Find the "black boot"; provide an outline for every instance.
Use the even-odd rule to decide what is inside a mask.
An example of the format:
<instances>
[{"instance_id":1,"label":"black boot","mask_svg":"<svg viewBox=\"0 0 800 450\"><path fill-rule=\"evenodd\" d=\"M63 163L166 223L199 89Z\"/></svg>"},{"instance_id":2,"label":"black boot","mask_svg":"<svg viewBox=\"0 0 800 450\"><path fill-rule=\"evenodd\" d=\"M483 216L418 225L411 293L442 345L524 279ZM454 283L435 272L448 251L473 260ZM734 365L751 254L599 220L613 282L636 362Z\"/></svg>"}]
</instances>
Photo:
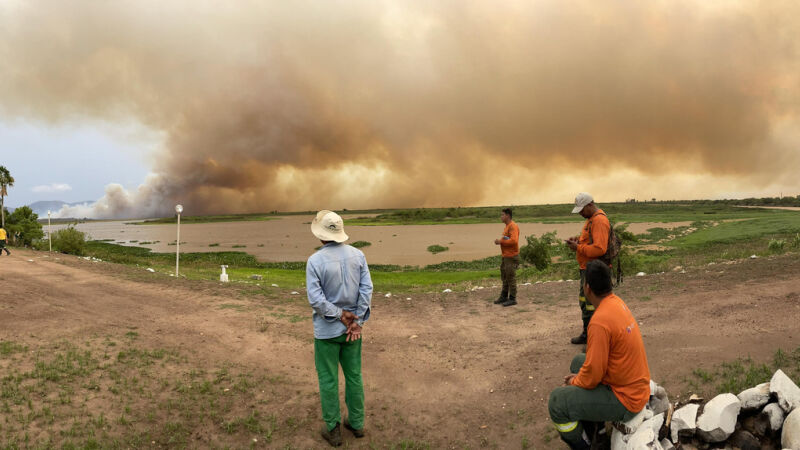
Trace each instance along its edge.
<instances>
[{"instance_id":1,"label":"black boot","mask_svg":"<svg viewBox=\"0 0 800 450\"><path fill-rule=\"evenodd\" d=\"M590 319L583 319L583 329L582 334L578 336L571 339L571 343L576 345L585 344L587 343L587 332L588 326Z\"/></svg>"},{"instance_id":2,"label":"black boot","mask_svg":"<svg viewBox=\"0 0 800 450\"><path fill-rule=\"evenodd\" d=\"M505 303L508 299L508 291L502 291L499 297L492 303L497 304L501 304Z\"/></svg>"},{"instance_id":3,"label":"black boot","mask_svg":"<svg viewBox=\"0 0 800 450\"><path fill-rule=\"evenodd\" d=\"M517 304L516 297L514 296L509 296L507 301L504 302L503 301L502 306L506 307L515 305Z\"/></svg>"},{"instance_id":4,"label":"black boot","mask_svg":"<svg viewBox=\"0 0 800 450\"><path fill-rule=\"evenodd\" d=\"M574 337L570 339L571 344L581 345L582 344L586 344L587 340L587 336L585 332L583 332L578 336Z\"/></svg>"},{"instance_id":5,"label":"black boot","mask_svg":"<svg viewBox=\"0 0 800 450\"><path fill-rule=\"evenodd\" d=\"M323 428L321 432L321 436L332 446L337 447L342 445L341 427L338 422L335 427L331 430L327 430L327 426L323 426Z\"/></svg>"}]
</instances>

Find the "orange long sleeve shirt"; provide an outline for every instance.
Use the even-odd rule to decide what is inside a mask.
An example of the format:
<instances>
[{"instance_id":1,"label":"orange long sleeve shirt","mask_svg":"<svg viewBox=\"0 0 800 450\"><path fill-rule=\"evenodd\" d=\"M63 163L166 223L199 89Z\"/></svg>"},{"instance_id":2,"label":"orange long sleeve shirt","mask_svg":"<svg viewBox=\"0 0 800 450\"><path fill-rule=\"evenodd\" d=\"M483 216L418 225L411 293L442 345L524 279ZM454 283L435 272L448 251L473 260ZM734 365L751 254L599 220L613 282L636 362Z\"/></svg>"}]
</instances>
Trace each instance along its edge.
<instances>
[{"instance_id":1,"label":"orange long sleeve shirt","mask_svg":"<svg viewBox=\"0 0 800 450\"><path fill-rule=\"evenodd\" d=\"M506 226L503 232L503 239L501 239L501 251L502 257L512 257L519 254L519 228L515 222L510 221Z\"/></svg>"},{"instance_id":2,"label":"orange long sleeve shirt","mask_svg":"<svg viewBox=\"0 0 800 450\"><path fill-rule=\"evenodd\" d=\"M610 224L608 218L602 210L598 209L585 223L579 238L576 256L580 269L585 269L588 262L598 258L606 253L607 249L610 230Z\"/></svg>"},{"instance_id":3,"label":"orange long sleeve shirt","mask_svg":"<svg viewBox=\"0 0 800 450\"><path fill-rule=\"evenodd\" d=\"M586 389L593 389L600 383L608 385L623 405L631 412L640 412L648 401L650 393L650 374L643 342L638 324L625 303L613 293L601 300L588 326L587 354L586 359L577 376L573 378L571 384Z\"/></svg>"}]
</instances>

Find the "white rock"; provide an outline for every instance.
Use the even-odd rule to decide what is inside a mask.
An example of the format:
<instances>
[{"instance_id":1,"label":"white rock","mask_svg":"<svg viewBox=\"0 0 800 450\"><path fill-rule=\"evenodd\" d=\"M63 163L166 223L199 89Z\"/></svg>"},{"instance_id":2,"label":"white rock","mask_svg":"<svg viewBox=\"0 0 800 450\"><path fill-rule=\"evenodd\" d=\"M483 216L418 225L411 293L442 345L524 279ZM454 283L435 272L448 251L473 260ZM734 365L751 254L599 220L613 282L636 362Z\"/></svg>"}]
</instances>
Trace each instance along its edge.
<instances>
[{"instance_id":1,"label":"white rock","mask_svg":"<svg viewBox=\"0 0 800 450\"><path fill-rule=\"evenodd\" d=\"M452 290L448 288L449 289L445 289L441 292L445 293L449 293L453 291Z\"/></svg>"},{"instance_id":2,"label":"white rock","mask_svg":"<svg viewBox=\"0 0 800 450\"><path fill-rule=\"evenodd\" d=\"M673 413L672 420L670 425L672 442L678 442L679 432L685 430L690 431L692 435L696 427L696 418L699 407L699 404L689 404L680 408Z\"/></svg>"},{"instance_id":3,"label":"white rock","mask_svg":"<svg viewBox=\"0 0 800 450\"><path fill-rule=\"evenodd\" d=\"M737 397L730 393L724 393L715 397L705 405L702 415L698 418L696 431L699 437L707 442L714 443L723 441L731 435L735 429L736 420L740 410L741 403Z\"/></svg>"},{"instance_id":4,"label":"white rock","mask_svg":"<svg viewBox=\"0 0 800 450\"><path fill-rule=\"evenodd\" d=\"M147 268L146 270L149 272L153 273L156 271L152 268Z\"/></svg>"},{"instance_id":5,"label":"white rock","mask_svg":"<svg viewBox=\"0 0 800 450\"><path fill-rule=\"evenodd\" d=\"M295 291L293 291L289 294L294 295L299 295L299 292Z\"/></svg>"},{"instance_id":6,"label":"white rock","mask_svg":"<svg viewBox=\"0 0 800 450\"><path fill-rule=\"evenodd\" d=\"M759 409L768 403L770 396L770 384L767 382L745 390L738 394L742 409Z\"/></svg>"},{"instance_id":7,"label":"white rock","mask_svg":"<svg viewBox=\"0 0 800 450\"><path fill-rule=\"evenodd\" d=\"M409 297L407 297L406 300L411 300L411 298Z\"/></svg>"},{"instance_id":8,"label":"white rock","mask_svg":"<svg viewBox=\"0 0 800 450\"><path fill-rule=\"evenodd\" d=\"M762 411L766 416L769 420L770 428L773 432L780 430L783 425L785 418L785 413L781 407L776 403L771 403L764 407Z\"/></svg>"},{"instance_id":9,"label":"white rock","mask_svg":"<svg viewBox=\"0 0 800 450\"><path fill-rule=\"evenodd\" d=\"M800 389L783 371L779 369L774 374L770 382L770 393L774 393L778 399L778 403L784 411L788 413L799 406L800 406Z\"/></svg>"},{"instance_id":10,"label":"white rock","mask_svg":"<svg viewBox=\"0 0 800 450\"><path fill-rule=\"evenodd\" d=\"M277 284L273 283L270 285L273 287L279 287Z\"/></svg>"},{"instance_id":11,"label":"white rock","mask_svg":"<svg viewBox=\"0 0 800 450\"><path fill-rule=\"evenodd\" d=\"M384 295L386 296L383 297L387 298L391 298L392 296L392 295L390 292Z\"/></svg>"},{"instance_id":12,"label":"white rock","mask_svg":"<svg viewBox=\"0 0 800 450\"><path fill-rule=\"evenodd\" d=\"M611 439L611 450L627 450L627 441L625 440L628 436L625 435L616 428L614 428L612 432Z\"/></svg>"},{"instance_id":13,"label":"white rock","mask_svg":"<svg viewBox=\"0 0 800 450\"><path fill-rule=\"evenodd\" d=\"M758 256L754 254L749 257L752 259L756 259L757 257Z\"/></svg>"},{"instance_id":14,"label":"white rock","mask_svg":"<svg viewBox=\"0 0 800 450\"><path fill-rule=\"evenodd\" d=\"M781 436L781 443L783 448L787 449L800 450L800 407L791 412L786 418L783 425L783 430Z\"/></svg>"},{"instance_id":15,"label":"white rock","mask_svg":"<svg viewBox=\"0 0 800 450\"><path fill-rule=\"evenodd\" d=\"M658 442L656 433L650 428L642 426L639 430L629 438L626 448L628 450L663 450L659 442Z\"/></svg>"},{"instance_id":16,"label":"white rock","mask_svg":"<svg viewBox=\"0 0 800 450\"><path fill-rule=\"evenodd\" d=\"M661 446L663 450L675 450L676 447L675 447L669 439L665 438L660 441Z\"/></svg>"},{"instance_id":17,"label":"white rock","mask_svg":"<svg viewBox=\"0 0 800 450\"><path fill-rule=\"evenodd\" d=\"M644 276L646 275L645 272L639 272L635 275L638 277Z\"/></svg>"}]
</instances>

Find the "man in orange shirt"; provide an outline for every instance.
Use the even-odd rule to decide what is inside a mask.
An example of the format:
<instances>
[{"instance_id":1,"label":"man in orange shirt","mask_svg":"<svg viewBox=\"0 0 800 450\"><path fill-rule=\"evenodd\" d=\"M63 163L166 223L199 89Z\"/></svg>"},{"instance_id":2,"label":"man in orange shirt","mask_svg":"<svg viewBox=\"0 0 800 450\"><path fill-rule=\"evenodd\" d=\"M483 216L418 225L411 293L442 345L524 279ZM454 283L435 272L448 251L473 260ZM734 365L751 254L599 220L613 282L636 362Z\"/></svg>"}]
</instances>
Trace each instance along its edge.
<instances>
[{"instance_id":1,"label":"man in orange shirt","mask_svg":"<svg viewBox=\"0 0 800 450\"><path fill-rule=\"evenodd\" d=\"M612 421L628 421L646 406L650 393L650 374L643 342L637 322L624 302L612 292L611 270L604 262L595 260L586 264L584 293L596 310L588 329L587 353L574 357L570 368L571 374L565 377L564 386L554 389L551 393L548 404L550 416L562 438L572 449L590 449L590 440L584 431L581 421L599 422Z\"/></svg>"},{"instance_id":2,"label":"man in orange shirt","mask_svg":"<svg viewBox=\"0 0 800 450\"><path fill-rule=\"evenodd\" d=\"M571 344L585 344L587 339L587 328L594 312L594 307L587 301L583 291L585 269L588 262L603 256L607 251L610 228L610 223L605 213L595 204L591 195L587 193L579 193L575 200L575 206L571 213L579 213L583 217L587 219L582 229L581 235L569 239L565 241L571 250L575 251L580 270L579 305L582 313L583 329L580 335L571 339Z\"/></svg>"},{"instance_id":3,"label":"man in orange shirt","mask_svg":"<svg viewBox=\"0 0 800 450\"><path fill-rule=\"evenodd\" d=\"M512 306L517 304L516 297L517 292L516 277L516 271L520 263L519 248L519 229L516 223L512 219L512 212L510 208L503 209L500 217L505 226L502 237L494 241L496 245L500 245L502 257L501 268L501 277L503 284L501 294L498 299L493 302L496 304L501 304L505 307Z\"/></svg>"}]
</instances>

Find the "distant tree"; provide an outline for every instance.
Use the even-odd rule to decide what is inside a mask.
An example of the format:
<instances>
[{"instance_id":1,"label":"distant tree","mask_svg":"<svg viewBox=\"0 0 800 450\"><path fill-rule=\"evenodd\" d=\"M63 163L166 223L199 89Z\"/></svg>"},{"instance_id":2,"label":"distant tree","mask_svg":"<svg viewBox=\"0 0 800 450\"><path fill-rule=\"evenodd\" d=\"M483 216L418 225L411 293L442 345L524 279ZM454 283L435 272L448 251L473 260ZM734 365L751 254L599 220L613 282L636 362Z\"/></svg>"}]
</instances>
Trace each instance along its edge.
<instances>
[{"instance_id":1,"label":"distant tree","mask_svg":"<svg viewBox=\"0 0 800 450\"><path fill-rule=\"evenodd\" d=\"M8 217L9 221L7 230L9 235L14 238L15 245L30 246L34 240L41 239L44 235L42 230L42 226L38 221L38 215L28 206L23 206L14 210Z\"/></svg>"},{"instance_id":2,"label":"distant tree","mask_svg":"<svg viewBox=\"0 0 800 450\"><path fill-rule=\"evenodd\" d=\"M4 197L8 195L7 192L7 187L13 187L15 181L8 170L5 166L0 166L0 227L5 228L5 218Z\"/></svg>"}]
</instances>

